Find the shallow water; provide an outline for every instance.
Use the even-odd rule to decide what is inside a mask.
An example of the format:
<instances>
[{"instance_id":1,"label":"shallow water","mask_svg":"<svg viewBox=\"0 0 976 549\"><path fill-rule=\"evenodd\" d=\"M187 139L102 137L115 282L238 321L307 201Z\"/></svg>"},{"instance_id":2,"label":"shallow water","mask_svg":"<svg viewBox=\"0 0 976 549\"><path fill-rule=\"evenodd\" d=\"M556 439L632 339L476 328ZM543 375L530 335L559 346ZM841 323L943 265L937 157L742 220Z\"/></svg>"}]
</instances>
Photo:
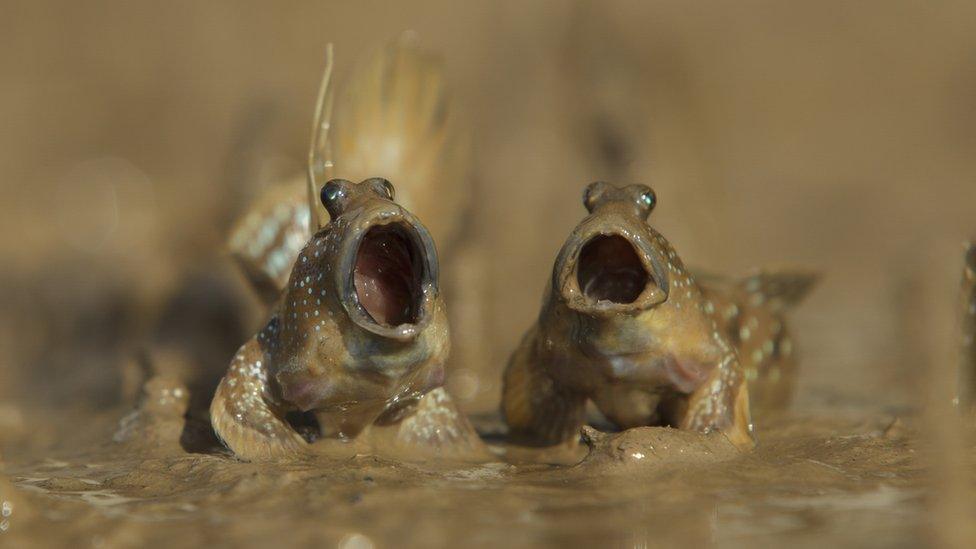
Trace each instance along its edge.
<instances>
[{"instance_id":1,"label":"shallow water","mask_svg":"<svg viewBox=\"0 0 976 549\"><path fill-rule=\"evenodd\" d=\"M890 414L865 412L780 418L764 426L757 450L742 454L722 439L661 428L647 428L606 435L598 433L573 456L492 443L499 462L478 464L416 464L365 455L319 456L309 461L267 465L237 462L227 451L207 444L205 424L191 422L183 434L183 443L203 453L188 453L175 438L152 437L126 442L111 442L124 409L96 416L82 426L50 428L47 448L12 448L4 471L19 488L5 541L13 546L84 545L120 548L145 544L336 544L340 547L591 545L633 547L685 544L720 546L790 545L795 546L918 546L926 540L925 471L916 455L915 430ZM492 431L497 421L480 417L479 429ZM560 461L578 461L572 465L546 464Z\"/></svg>"}]
</instances>

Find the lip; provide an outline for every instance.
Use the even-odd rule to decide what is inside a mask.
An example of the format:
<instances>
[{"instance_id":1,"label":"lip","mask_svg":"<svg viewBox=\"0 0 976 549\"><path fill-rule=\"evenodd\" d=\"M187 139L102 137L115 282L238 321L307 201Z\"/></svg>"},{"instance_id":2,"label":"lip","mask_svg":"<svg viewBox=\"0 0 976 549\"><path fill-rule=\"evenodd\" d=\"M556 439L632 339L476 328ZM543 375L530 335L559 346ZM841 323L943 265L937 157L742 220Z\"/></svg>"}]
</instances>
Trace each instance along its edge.
<instances>
[{"instance_id":1,"label":"lip","mask_svg":"<svg viewBox=\"0 0 976 549\"><path fill-rule=\"evenodd\" d=\"M669 293L669 278L665 267L658 258L659 254L653 247L650 236L645 228L618 214L599 217L590 216L576 228L567 240L560 252L553 273L553 286L560 294L569 307L580 312L597 316L607 316L617 314L636 314L666 301ZM623 302L590 298L580 287L578 279L580 256L587 244L600 237L619 237L631 245L648 278L645 288L632 300Z\"/></svg>"},{"instance_id":2,"label":"lip","mask_svg":"<svg viewBox=\"0 0 976 549\"><path fill-rule=\"evenodd\" d=\"M335 281L342 305L350 319L358 326L374 334L393 340L406 341L417 337L430 322L432 304L438 292L438 263L436 250L429 232L416 218L395 204L387 203L380 207L361 211L351 222L347 237L341 248L343 252L339 262ZM377 321L361 303L355 281L357 258L365 237L371 230L396 225L396 230L407 239L416 257L419 269L419 288L413 321L389 325Z\"/></svg>"}]
</instances>

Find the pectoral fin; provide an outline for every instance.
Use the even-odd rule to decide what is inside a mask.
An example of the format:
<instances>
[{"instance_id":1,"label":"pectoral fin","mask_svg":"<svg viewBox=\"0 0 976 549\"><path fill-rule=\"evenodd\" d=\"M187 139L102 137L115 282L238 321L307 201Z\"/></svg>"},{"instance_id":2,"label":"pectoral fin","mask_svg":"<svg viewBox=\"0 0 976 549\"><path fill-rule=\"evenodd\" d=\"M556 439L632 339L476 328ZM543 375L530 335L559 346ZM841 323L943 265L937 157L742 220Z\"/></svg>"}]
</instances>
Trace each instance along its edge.
<instances>
[{"instance_id":1,"label":"pectoral fin","mask_svg":"<svg viewBox=\"0 0 976 549\"><path fill-rule=\"evenodd\" d=\"M272 404L267 379L265 357L257 342L252 339L239 350L218 387L210 408L212 426L218 436L239 458L250 461L264 461L298 456L307 452L308 444L284 419L282 411Z\"/></svg>"},{"instance_id":2,"label":"pectoral fin","mask_svg":"<svg viewBox=\"0 0 976 549\"><path fill-rule=\"evenodd\" d=\"M738 447L745 449L752 448L755 444L749 402L748 389L734 355L726 356L712 372L708 379L690 397L685 415L680 424L681 428L707 433L717 431L724 433L730 441Z\"/></svg>"},{"instance_id":3,"label":"pectoral fin","mask_svg":"<svg viewBox=\"0 0 976 549\"><path fill-rule=\"evenodd\" d=\"M399 452L426 458L440 458L470 460L484 460L490 457L488 450L471 424L459 409L444 388L437 388L425 394L416 405L414 412L395 424L383 429L393 429L393 443Z\"/></svg>"},{"instance_id":4,"label":"pectoral fin","mask_svg":"<svg viewBox=\"0 0 976 549\"><path fill-rule=\"evenodd\" d=\"M534 360L534 335L530 331L512 358L505 372L502 402L502 413L509 427L511 437L546 445L553 445L565 442L574 444L578 441L579 431L585 420L585 397L561 388L544 372L538 368L538 361Z\"/></svg>"}]
</instances>

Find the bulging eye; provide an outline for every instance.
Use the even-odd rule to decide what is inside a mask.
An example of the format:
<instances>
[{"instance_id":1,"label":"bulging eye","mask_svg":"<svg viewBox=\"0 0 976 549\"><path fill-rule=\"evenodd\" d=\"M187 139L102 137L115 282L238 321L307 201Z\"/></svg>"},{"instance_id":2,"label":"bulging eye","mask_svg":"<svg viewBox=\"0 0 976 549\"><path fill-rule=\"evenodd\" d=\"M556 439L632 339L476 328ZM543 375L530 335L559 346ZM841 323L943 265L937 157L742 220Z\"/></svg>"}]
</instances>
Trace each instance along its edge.
<instances>
[{"instance_id":1,"label":"bulging eye","mask_svg":"<svg viewBox=\"0 0 976 549\"><path fill-rule=\"evenodd\" d=\"M372 191L379 195L390 200L394 200L395 193L395 189L391 182L383 178L372 178L367 181Z\"/></svg>"},{"instance_id":2,"label":"bulging eye","mask_svg":"<svg viewBox=\"0 0 976 549\"><path fill-rule=\"evenodd\" d=\"M320 200L329 213L330 217L334 218L340 215L349 197L349 189L350 182L340 179L333 179L326 183L322 188L320 194Z\"/></svg>"},{"instance_id":3,"label":"bulging eye","mask_svg":"<svg viewBox=\"0 0 976 549\"><path fill-rule=\"evenodd\" d=\"M633 185L628 188L630 198L634 200L639 212L646 218L652 211L656 205L657 201L656 194L651 188L645 185Z\"/></svg>"},{"instance_id":4,"label":"bulging eye","mask_svg":"<svg viewBox=\"0 0 976 549\"><path fill-rule=\"evenodd\" d=\"M595 208L609 188L610 187L607 183L600 181L591 183L587 186L584 192L583 202L588 211L592 213Z\"/></svg>"},{"instance_id":5,"label":"bulging eye","mask_svg":"<svg viewBox=\"0 0 976 549\"><path fill-rule=\"evenodd\" d=\"M653 190L647 190L640 195L639 199L641 206L649 211L653 209L656 204L656 195Z\"/></svg>"}]
</instances>

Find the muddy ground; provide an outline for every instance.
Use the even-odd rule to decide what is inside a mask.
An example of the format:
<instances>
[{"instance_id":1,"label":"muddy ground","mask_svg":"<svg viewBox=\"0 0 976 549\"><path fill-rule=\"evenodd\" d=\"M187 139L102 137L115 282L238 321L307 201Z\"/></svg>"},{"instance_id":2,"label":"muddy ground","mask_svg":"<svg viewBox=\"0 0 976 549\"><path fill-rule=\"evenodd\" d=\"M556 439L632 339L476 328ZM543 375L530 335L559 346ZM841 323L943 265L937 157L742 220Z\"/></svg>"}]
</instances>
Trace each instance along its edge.
<instances>
[{"instance_id":1,"label":"muddy ground","mask_svg":"<svg viewBox=\"0 0 976 549\"><path fill-rule=\"evenodd\" d=\"M972 435L949 409L957 367L957 294L963 240L976 235L976 10L970 2L705 2L424 2L265 3L7 2L0 5L0 372L0 546L78 546L336 544L344 547L537 545L974 546L969 518L976 514ZM210 438L204 417L167 412L151 417L136 412L148 357L187 377L191 408L210 399L204 388L260 323L265 311L228 260L224 239L232 221L263 188L301 172L325 42L335 42L339 76L362 57L408 28L445 57L446 72L470 127L473 167L461 250L443 275L465 278L482 300L453 301L456 348L448 385L496 450L497 462L484 464L410 464L391 457L323 453L311 462L264 466L236 462ZM651 183L660 199L653 221L691 265L735 275L755 266L797 266L822 272L821 285L790 317L803 362L791 412L759 421L757 451L743 455L712 439L657 428L594 438L573 454L540 453L504 444L496 416L501 368L537 309L555 252L581 214L580 190L592 179Z\"/></svg>"},{"instance_id":2,"label":"muddy ground","mask_svg":"<svg viewBox=\"0 0 976 549\"><path fill-rule=\"evenodd\" d=\"M174 439L162 449L110 442L116 423L108 413L39 454L13 455L7 471L19 488L7 535L14 546L89 544L96 547L217 545L222 546L289 544L348 547L511 546L585 546L640 547L670 545L749 547L760 545L916 547L927 539L926 484L910 429L885 414L845 414L841 417L793 417L767 425L758 450L742 455L725 441L661 428L644 428L594 441L579 464L528 464L525 450L518 455L521 464L410 464L390 458L360 455L270 466L237 462L226 452L186 453ZM580 457L534 455L541 461L572 463Z\"/></svg>"}]
</instances>

